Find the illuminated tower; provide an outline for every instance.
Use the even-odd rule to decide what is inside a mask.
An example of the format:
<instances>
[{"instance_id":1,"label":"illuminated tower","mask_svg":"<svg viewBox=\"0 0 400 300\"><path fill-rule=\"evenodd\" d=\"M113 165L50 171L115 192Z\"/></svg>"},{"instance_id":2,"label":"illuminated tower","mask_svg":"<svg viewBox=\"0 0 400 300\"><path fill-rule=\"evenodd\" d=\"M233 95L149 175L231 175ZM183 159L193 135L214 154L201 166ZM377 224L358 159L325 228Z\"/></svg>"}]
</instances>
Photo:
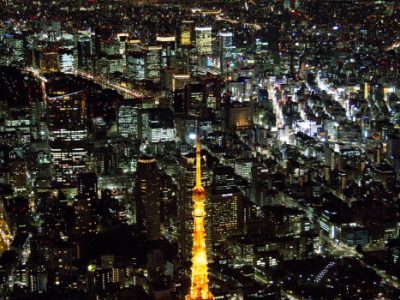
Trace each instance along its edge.
<instances>
[{"instance_id":1,"label":"illuminated tower","mask_svg":"<svg viewBox=\"0 0 400 300\"><path fill-rule=\"evenodd\" d=\"M205 203L206 195L204 187L202 186L201 161L201 148L199 140L196 146L196 184L193 190L193 203L194 207L193 212L194 225L193 236L191 285L190 291L185 300L210 300L214 299L208 287L208 262L206 248L204 219L205 215Z\"/></svg>"},{"instance_id":2,"label":"illuminated tower","mask_svg":"<svg viewBox=\"0 0 400 300\"><path fill-rule=\"evenodd\" d=\"M12 243L13 238L10 232L7 222L3 218L1 219L0 220L0 255L5 252L5 251L10 249L11 241Z\"/></svg>"},{"instance_id":3,"label":"illuminated tower","mask_svg":"<svg viewBox=\"0 0 400 300\"><path fill-rule=\"evenodd\" d=\"M194 207L193 198L193 188L196 183L196 154L195 151L186 154L181 157L179 167L178 208L178 255L181 261L188 261L192 258L193 235L194 224L193 211ZM201 164L202 172L202 186L207 190L211 183L211 176L210 171L212 162L210 156L207 156L204 150L202 150ZM209 241L211 237L209 233L211 232L210 223L208 220L208 216L206 216L205 221L206 231L208 234L206 237L206 244L208 248L211 244ZM209 203L206 197L206 206ZM197 127L193 124L193 128ZM208 207L206 207L206 211L208 211Z\"/></svg>"},{"instance_id":4,"label":"illuminated tower","mask_svg":"<svg viewBox=\"0 0 400 300\"><path fill-rule=\"evenodd\" d=\"M6 251L10 249L11 242L13 241L13 235L12 235L8 224L4 205L2 200L0 204L0 255L1 255Z\"/></svg>"}]
</instances>

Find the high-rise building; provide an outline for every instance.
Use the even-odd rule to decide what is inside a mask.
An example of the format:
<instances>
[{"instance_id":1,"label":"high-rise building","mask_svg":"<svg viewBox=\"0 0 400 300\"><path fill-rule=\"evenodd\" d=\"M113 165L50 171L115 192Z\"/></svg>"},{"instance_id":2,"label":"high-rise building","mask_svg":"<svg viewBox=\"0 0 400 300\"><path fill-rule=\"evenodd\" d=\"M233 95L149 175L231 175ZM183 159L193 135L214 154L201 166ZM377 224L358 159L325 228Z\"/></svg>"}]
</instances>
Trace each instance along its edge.
<instances>
[{"instance_id":1,"label":"high-rise building","mask_svg":"<svg viewBox=\"0 0 400 300\"><path fill-rule=\"evenodd\" d=\"M157 45L155 46L148 46L144 48L146 54L145 67L145 75L146 79L154 81L160 81L161 59L161 53L162 47Z\"/></svg>"},{"instance_id":2,"label":"high-rise building","mask_svg":"<svg viewBox=\"0 0 400 300\"><path fill-rule=\"evenodd\" d=\"M59 50L58 56L60 72L67 73L72 73L76 71L77 69L77 62L75 61L74 50L72 47L66 47Z\"/></svg>"},{"instance_id":3,"label":"high-rise building","mask_svg":"<svg viewBox=\"0 0 400 300\"><path fill-rule=\"evenodd\" d=\"M92 61L93 49L91 36L82 36L77 42L78 62L78 68L84 70L90 70L92 67Z\"/></svg>"},{"instance_id":4,"label":"high-rise building","mask_svg":"<svg viewBox=\"0 0 400 300\"><path fill-rule=\"evenodd\" d=\"M182 54L183 62L182 66L181 71L185 73L189 73L192 76L196 76L198 73L198 65L199 55L197 48L192 45L187 45L182 48Z\"/></svg>"},{"instance_id":5,"label":"high-rise building","mask_svg":"<svg viewBox=\"0 0 400 300\"><path fill-rule=\"evenodd\" d=\"M80 173L78 177L78 194L92 201L96 201L98 196L98 179L96 174L94 173Z\"/></svg>"},{"instance_id":6,"label":"high-rise building","mask_svg":"<svg viewBox=\"0 0 400 300\"><path fill-rule=\"evenodd\" d=\"M49 89L49 93L47 105L49 120L50 146L52 165L52 175L53 181L65 186L75 186L77 175L86 169L86 165L87 147L86 143L87 137L86 114L86 98L84 90L72 91L67 91L63 88L59 88L60 82L54 84L53 88Z\"/></svg>"},{"instance_id":7,"label":"high-rise building","mask_svg":"<svg viewBox=\"0 0 400 300\"><path fill-rule=\"evenodd\" d=\"M118 111L118 130L121 135L125 137L138 138L139 134L139 109L136 101L132 100L125 100L120 103Z\"/></svg>"},{"instance_id":8,"label":"high-rise building","mask_svg":"<svg viewBox=\"0 0 400 300\"><path fill-rule=\"evenodd\" d=\"M42 49L40 53L40 68L42 72L58 72L60 71L59 64L58 52L53 50L54 49Z\"/></svg>"},{"instance_id":9,"label":"high-rise building","mask_svg":"<svg viewBox=\"0 0 400 300\"><path fill-rule=\"evenodd\" d=\"M197 27L195 28L196 40L196 46L199 55L207 55L212 54L212 27Z\"/></svg>"},{"instance_id":10,"label":"high-rise building","mask_svg":"<svg viewBox=\"0 0 400 300\"><path fill-rule=\"evenodd\" d=\"M175 56L176 44L176 37L174 36L157 36L156 40L161 46L162 47L161 52L161 67L164 68L171 66L171 61L173 56L174 57Z\"/></svg>"},{"instance_id":11,"label":"high-rise building","mask_svg":"<svg viewBox=\"0 0 400 300\"><path fill-rule=\"evenodd\" d=\"M181 46L187 45L191 45L192 41L192 33L194 26L194 21L192 20L183 20L182 23L181 29L181 33L180 42Z\"/></svg>"},{"instance_id":12,"label":"high-rise building","mask_svg":"<svg viewBox=\"0 0 400 300\"><path fill-rule=\"evenodd\" d=\"M208 262L206 244L206 235L205 222L206 212L205 207L206 195L206 191L202 184L201 159L201 147L198 140L196 147L196 184L193 190L192 198L193 202L193 219L194 224L193 229L192 265L191 272L191 285L189 294L186 296L186 300L211 300L215 299L209 290L208 271Z\"/></svg>"},{"instance_id":13,"label":"high-rise building","mask_svg":"<svg viewBox=\"0 0 400 300\"><path fill-rule=\"evenodd\" d=\"M237 102L236 102L231 105L225 105L225 115L224 113L225 129L228 131L236 131L234 130L249 128L250 125L251 107L252 106L244 104Z\"/></svg>"},{"instance_id":14,"label":"high-rise building","mask_svg":"<svg viewBox=\"0 0 400 300\"><path fill-rule=\"evenodd\" d=\"M136 197L136 203L138 222L146 231L148 239L152 240L156 240L160 238L160 204L161 200L160 183L160 178L158 172L157 163L155 158L143 156L138 160L137 165Z\"/></svg>"},{"instance_id":15,"label":"high-rise building","mask_svg":"<svg viewBox=\"0 0 400 300\"><path fill-rule=\"evenodd\" d=\"M227 69L227 65L231 64L230 63L228 59L230 53L233 47L233 32L221 31L218 34L218 53L221 72L222 73L224 73Z\"/></svg>"},{"instance_id":16,"label":"high-rise building","mask_svg":"<svg viewBox=\"0 0 400 300\"><path fill-rule=\"evenodd\" d=\"M154 143L171 142L175 140L175 128L173 120L173 112L169 109L150 109L148 115L147 136L150 142L150 143ZM146 128L143 129L146 130Z\"/></svg>"},{"instance_id":17,"label":"high-rise building","mask_svg":"<svg viewBox=\"0 0 400 300\"><path fill-rule=\"evenodd\" d=\"M206 108L207 104L207 94L206 87L204 84L198 83L196 84L187 84L185 87L185 105L188 115L197 116L201 113L201 110Z\"/></svg>"},{"instance_id":18,"label":"high-rise building","mask_svg":"<svg viewBox=\"0 0 400 300\"><path fill-rule=\"evenodd\" d=\"M127 74L128 78L135 80L144 80L146 77L146 56L144 52L142 51L132 51L127 54Z\"/></svg>"},{"instance_id":19,"label":"high-rise building","mask_svg":"<svg viewBox=\"0 0 400 300\"><path fill-rule=\"evenodd\" d=\"M75 204L75 230L78 234L82 235L96 232L97 225L97 221L98 217L96 215L95 208L98 198L98 188L97 175L94 173L81 173L78 177L78 193L77 200Z\"/></svg>"},{"instance_id":20,"label":"high-rise building","mask_svg":"<svg viewBox=\"0 0 400 300\"><path fill-rule=\"evenodd\" d=\"M211 238L213 246L216 246L226 239L229 234L239 233L243 226L243 219L242 196L241 192L235 184L235 173L233 167L223 166L218 166L214 169L212 182L209 193L211 232Z\"/></svg>"}]
</instances>

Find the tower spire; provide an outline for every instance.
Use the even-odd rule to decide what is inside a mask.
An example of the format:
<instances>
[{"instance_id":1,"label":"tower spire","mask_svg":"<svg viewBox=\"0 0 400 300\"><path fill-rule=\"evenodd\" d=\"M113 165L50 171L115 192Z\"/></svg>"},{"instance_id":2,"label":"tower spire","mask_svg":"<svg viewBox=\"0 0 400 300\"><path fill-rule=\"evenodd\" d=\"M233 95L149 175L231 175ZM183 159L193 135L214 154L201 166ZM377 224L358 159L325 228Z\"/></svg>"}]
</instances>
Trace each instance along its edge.
<instances>
[{"instance_id":1,"label":"tower spire","mask_svg":"<svg viewBox=\"0 0 400 300\"><path fill-rule=\"evenodd\" d=\"M201 147L199 135L197 133L196 150L196 187L202 187L202 181L201 164Z\"/></svg>"},{"instance_id":2,"label":"tower spire","mask_svg":"<svg viewBox=\"0 0 400 300\"><path fill-rule=\"evenodd\" d=\"M206 193L204 188L202 185L201 160L201 147L199 135L197 135L196 150L196 184L194 188L192 197L193 201L193 212L194 226L193 237L192 260L191 288L189 293L186 297L186 300L213 300L214 298L209 290L208 283L209 283L208 276L208 262L206 248L204 219L205 215L205 205Z\"/></svg>"}]
</instances>

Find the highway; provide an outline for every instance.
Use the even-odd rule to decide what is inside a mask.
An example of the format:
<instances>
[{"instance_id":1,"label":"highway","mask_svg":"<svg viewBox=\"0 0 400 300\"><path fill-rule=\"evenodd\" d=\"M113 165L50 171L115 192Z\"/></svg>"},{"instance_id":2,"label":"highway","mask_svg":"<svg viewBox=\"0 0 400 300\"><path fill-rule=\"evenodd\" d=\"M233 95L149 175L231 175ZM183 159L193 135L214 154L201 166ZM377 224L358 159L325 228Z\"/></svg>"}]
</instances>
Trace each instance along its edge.
<instances>
[{"instance_id":1,"label":"highway","mask_svg":"<svg viewBox=\"0 0 400 300\"><path fill-rule=\"evenodd\" d=\"M71 74L90 80L102 86L103 87L115 90L119 92L126 98L132 98L136 99L146 97L143 93L124 87L118 84L112 82L99 75L92 75L86 72L78 71ZM45 86L48 81L40 72L39 70L32 68L25 68L24 70L32 74L36 78L40 80L42 84L42 90L45 100L47 99L46 90Z\"/></svg>"},{"instance_id":2,"label":"highway","mask_svg":"<svg viewBox=\"0 0 400 300\"><path fill-rule=\"evenodd\" d=\"M80 71L73 73L74 74L83 78L94 81L94 82L99 84L104 87L115 90L119 92L126 98L142 98L145 96L144 94L134 90L123 87L108 80L101 76L97 75L92 75L88 73Z\"/></svg>"},{"instance_id":3,"label":"highway","mask_svg":"<svg viewBox=\"0 0 400 300\"><path fill-rule=\"evenodd\" d=\"M220 15L216 15L216 20L219 21L223 21L232 24L242 24L255 30L261 30L262 28L259 24L255 23L243 23L237 20L226 18L225 18Z\"/></svg>"}]
</instances>

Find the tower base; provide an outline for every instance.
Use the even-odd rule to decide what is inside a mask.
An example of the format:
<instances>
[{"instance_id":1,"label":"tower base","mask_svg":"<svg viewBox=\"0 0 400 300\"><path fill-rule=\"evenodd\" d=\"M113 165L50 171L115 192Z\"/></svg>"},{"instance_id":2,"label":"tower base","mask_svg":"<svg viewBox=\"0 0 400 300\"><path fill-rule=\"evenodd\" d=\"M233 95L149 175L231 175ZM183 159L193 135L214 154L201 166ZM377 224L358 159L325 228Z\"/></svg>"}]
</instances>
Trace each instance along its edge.
<instances>
[{"instance_id":1,"label":"tower base","mask_svg":"<svg viewBox=\"0 0 400 300\"><path fill-rule=\"evenodd\" d=\"M189 295L188 294L185 298L185 300L214 300L214 298L212 294L210 292L208 296L206 297L208 298L196 297L198 298L193 298Z\"/></svg>"}]
</instances>

